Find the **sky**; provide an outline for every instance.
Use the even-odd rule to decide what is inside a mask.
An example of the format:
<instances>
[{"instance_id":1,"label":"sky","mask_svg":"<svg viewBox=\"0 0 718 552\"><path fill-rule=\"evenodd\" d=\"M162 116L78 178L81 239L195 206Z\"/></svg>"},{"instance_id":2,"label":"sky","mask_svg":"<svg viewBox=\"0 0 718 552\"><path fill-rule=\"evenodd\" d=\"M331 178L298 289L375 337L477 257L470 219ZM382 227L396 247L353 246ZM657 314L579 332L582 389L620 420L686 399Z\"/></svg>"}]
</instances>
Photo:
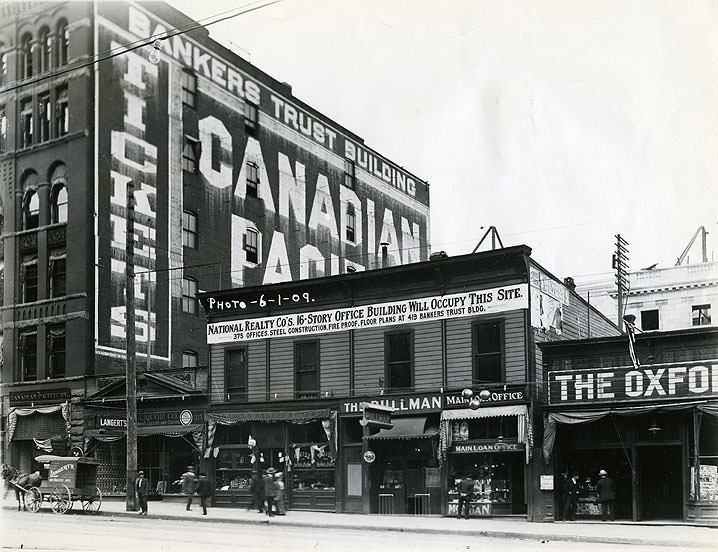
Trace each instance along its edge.
<instances>
[{"instance_id":1,"label":"sky","mask_svg":"<svg viewBox=\"0 0 718 552\"><path fill-rule=\"evenodd\" d=\"M718 7L716 0L600 0L596 1L554 0L284 0L209 27L211 36L278 80L290 83L295 96L363 138L367 145L430 184L432 250L455 255L471 253L489 228L495 226L504 246L526 244L532 248L532 257L557 277L591 278L610 275L616 233L628 242L630 271L657 264L659 268L672 267L700 225L707 229L709 261L718 243ZM198 21L243 5L254 6L267 2L212 0L170 0L171 4ZM692 248L690 262L699 262L700 247ZM490 247L488 238L479 250Z\"/></svg>"}]
</instances>

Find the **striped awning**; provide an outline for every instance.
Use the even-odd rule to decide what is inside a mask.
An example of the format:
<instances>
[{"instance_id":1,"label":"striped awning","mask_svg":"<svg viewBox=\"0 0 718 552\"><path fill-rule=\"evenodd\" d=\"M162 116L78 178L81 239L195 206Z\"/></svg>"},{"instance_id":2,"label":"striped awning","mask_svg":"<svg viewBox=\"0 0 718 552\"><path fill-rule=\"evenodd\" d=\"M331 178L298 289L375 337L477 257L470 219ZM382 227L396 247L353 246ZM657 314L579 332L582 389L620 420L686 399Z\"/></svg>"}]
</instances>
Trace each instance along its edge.
<instances>
[{"instance_id":1,"label":"striped awning","mask_svg":"<svg viewBox=\"0 0 718 552\"><path fill-rule=\"evenodd\" d=\"M427 417L408 417L404 418L392 418L393 427L390 429L381 429L379 433L367 437L368 440L378 440L395 439L404 440L426 438L430 438L438 434L438 428L426 427Z\"/></svg>"},{"instance_id":2,"label":"striped awning","mask_svg":"<svg viewBox=\"0 0 718 552\"><path fill-rule=\"evenodd\" d=\"M508 406L498 406L480 407L475 410L468 408L449 410L443 410L441 414L441 420L462 420L488 418L510 416L528 416L528 410L526 405L510 405Z\"/></svg>"},{"instance_id":3,"label":"striped awning","mask_svg":"<svg viewBox=\"0 0 718 552\"><path fill-rule=\"evenodd\" d=\"M280 423L280 422L297 423L305 423L315 421L330 419L332 410L328 409L318 409L314 410L280 411L245 411L208 413L207 417L211 421L217 422L223 424L229 424L247 422Z\"/></svg>"}]
</instances>

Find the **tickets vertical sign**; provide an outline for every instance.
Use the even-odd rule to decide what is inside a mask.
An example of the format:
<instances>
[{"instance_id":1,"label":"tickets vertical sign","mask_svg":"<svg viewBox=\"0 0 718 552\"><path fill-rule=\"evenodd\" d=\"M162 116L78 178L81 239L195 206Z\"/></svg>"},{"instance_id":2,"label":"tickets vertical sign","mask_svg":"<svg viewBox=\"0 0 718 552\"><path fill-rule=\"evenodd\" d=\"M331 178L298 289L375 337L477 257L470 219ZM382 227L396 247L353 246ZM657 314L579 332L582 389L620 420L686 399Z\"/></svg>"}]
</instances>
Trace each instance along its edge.
<instances>
[{"instance_id":1,"label":"tickets vertical sign","mask_svg":"<svg viewBox=\"0 0 718 552\"><path fill-rule=\"evenodd\" d=\"M146 351L151 341L153 354L167 356L169 347L166 329L156 334L156 328L167 328L167 324L157 324L158 320L168 319L170 306L167 279L157 278L158 270L168 267L169 240L167 231L169 218L168 155L168 69L164 62L154 65L148 61L145 49L141 48L113 56L97 65L96 127L97 137L97 179L95 184L97 224L97 283L96 287L97 341L101 351L108 349L126 350L126 307L128 183L134 186L134 233L135 305L136 342L138 352ZM97 28L99 51L118 52L138 38L100 16ZM105 15L111 17L115 4L99 4Z\"/></svg>"}]
</instances>

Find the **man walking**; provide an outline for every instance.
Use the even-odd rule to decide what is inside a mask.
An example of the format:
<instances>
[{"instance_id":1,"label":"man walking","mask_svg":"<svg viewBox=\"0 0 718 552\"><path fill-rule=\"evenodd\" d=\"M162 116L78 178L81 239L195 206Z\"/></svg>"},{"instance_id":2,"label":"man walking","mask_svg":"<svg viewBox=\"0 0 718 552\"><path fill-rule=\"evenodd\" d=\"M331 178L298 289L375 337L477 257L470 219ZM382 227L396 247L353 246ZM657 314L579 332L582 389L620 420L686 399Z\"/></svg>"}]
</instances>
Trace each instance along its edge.
<instances>
[{"instance_id":1,"label":"man walking","mask_svg":"<svg viewBox=\"0 0 718 552\"><path fill-rule=\"evenodd\" d=\"M136 489L136 494L140 509L139 515L147 515L147 503L149 491L149 484L148 480L144 478L144 472L140 470L138 473L135 483Z\"/></svg>"},{"instance_id":2,"label":"man walking","mask_svg":"<svg viewBox=\"0 0 718 552\"><path fill-rule=\"evenodd\" d=\"M203 510L202 515L207 515L207 503L208 499L211 494L211 488L210 481L207 477L205 473L201 472L199 476L197 487L197 492L200 498L200 503Z\"/></svg>"},{"instance_id":3,"label":"man walking","mask_svg":"<svg viewBox=\"0 0 718 552\"><path fill-rule=\"evenodd\" d=\"M195 475L193 466L189 465L186 472L182 474L181 478L182 492L183 493L188 495L186 506L186 510L190 512L192 503L193 497L196 487Z\"/></svg>"},{"instance_id":4,"label":"man walking","mask_svg":"<svg viewBox=\"0 0 718 552\"><path fill-rule=\"evenodd\" d=\"M615 503L616 495L615 484L604 469L600 469L599 474L600 479L597 484L597 488L599 496L599 502L601 503L602 521L607 521L607 517L610 521L614 521L615 517Z\"/></svg>"}]
</instances>

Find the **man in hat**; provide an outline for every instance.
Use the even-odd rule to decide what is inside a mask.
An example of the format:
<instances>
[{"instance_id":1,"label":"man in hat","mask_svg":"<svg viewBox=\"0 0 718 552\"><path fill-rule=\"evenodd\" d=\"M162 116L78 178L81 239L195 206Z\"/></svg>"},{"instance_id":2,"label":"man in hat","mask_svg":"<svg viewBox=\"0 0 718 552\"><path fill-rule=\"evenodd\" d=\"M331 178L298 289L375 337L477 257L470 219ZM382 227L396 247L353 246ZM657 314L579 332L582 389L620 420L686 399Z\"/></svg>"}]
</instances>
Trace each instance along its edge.
<instances>
[{"instance_id":1,"label":"man in hat","mask_svg":"<svg viewBox=\"0 0 718 552\"><path fill-rule=\"evenodd\" d=\"M615 504L616 494L615 485L612 479L608 475L605 469L601 469L599 472L599 480L597 483L597 487L602 514L602 521L606 521L608 517L613 522L615 518Z\"/></svg>"},{"instance_id":2,"label":"man in hat","mask_svg":"<svg viewBox=\"0 0 718 552\"><path fill-rule=\"evenodd\" d=\"M149 491L149 484L148 480L144 477L144 473L141 469L137 475L135 483L136 490L136 494L140 509L139 515L147 515L147 502Z\"/></svg>"},{"instance_id":3,"label":"man in hat","mask_svg":"<svg viewBox=\"0 0 718 552\"><path fill-rule=\"evenodd\" d=\"M266 470L263 482L264 484L264 494L266 501L266 514L270 517L274 515L273 509L275 496L276 496L277 484L274 475L276 471L272 466Z\"/></svg>"},{"instance_id":4,"label":"man in hat","mask_svg":"<svg viewBox=\"0 0 718 552\"><path fill-rule=\"evenodd\" d=\"M567 479L564 486L564 493L565 493L563 513L563 520L575 521L576 511L576 507L578 502L579 488L579 473L574 472L571 478Z\"/></svg>"},{"instance_id":5,"label":"man in hat","mask_svg":"<svg viewBox=\"0 0 718 552\"><path fill-rule=\"evenodd\" d=\"M186 506L186 510L190 512L194 493L195 493L196 487L195 475L193 466L189 465L186 472L182 474L181 479L181 483L182 493L188 495Z\"/></svg>"}]
</instances>

